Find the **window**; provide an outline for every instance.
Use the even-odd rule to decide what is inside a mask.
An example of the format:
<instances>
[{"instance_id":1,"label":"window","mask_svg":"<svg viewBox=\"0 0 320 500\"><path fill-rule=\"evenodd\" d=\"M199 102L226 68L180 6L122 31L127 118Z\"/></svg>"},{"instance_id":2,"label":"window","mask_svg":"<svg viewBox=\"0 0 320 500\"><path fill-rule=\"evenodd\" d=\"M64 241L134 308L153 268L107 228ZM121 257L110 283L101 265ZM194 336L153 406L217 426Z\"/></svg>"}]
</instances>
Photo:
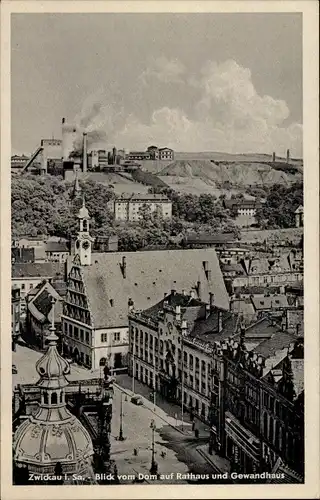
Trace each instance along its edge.
<instances>
[{"instance_id":1,"label":"window","mask_svg":"<svg viewBox=\"0 0 320 500\"><path fill-rule=\"evenodd\" d=\"M69 324L69 336L72 337L73 333L73 328L71 324Z\"/></svg>"},{"instance_id":2,"label":"window","mask_svg":"<svg viewBox=\"0 0 320 500\"><path fill-rule=\"evenodd\" d=\"M113 336L115 342L119 342L120 340L120 332L115 332Z\"/></svg>"},{"instance_id":3,"label":"window","mask_svg":"<svg viewBox=\"0 0 320 500\"><path fill-rule=\"evenodd\" d=\"M101 336L101 342L106 343L107 341L107 337L108 337L107 333L102 333Z\"/></svg>"},{"instance_id":4,"label":"window","mask_svg":"<svg viewBox=\"0 0 320 500\"><path fill-rule=\"evenodd\" d=\"M89 332L86 332L85 335L86 339L86 343L89 344Z\"/></svg>"},{"instance_id":5,"label":"window","mask_svg":"<svg viewBox=\"0 0 320 500\"><path fill-rule=\"evenodd\" d=\"M74 327L74 338L77 339L79 338L79 331L78 327Z\"/></svg>"},{"instance_id":6,"label":"window","mask_svg":"<svg viewBox=\"0 0 320 500\"><path fill-rule=\"evenodd\" d=\"M80 359L83 364L84 361L84 353L82 352L80 352Z\"/></svg>"},{"instance_id":7,"label":"window","mask_svg":"<svg viewBox=\"0 0 320 500\"><path fill-rule=\"evenodd\" d=\"M23 291L25 289L25 285L26 284L22 283L21 288Z\"/></svg>"},{"instance_id":8,"label":"window","mask_svg":"<svg viewBox=\"0 0 320 500\"><path fill-rule=\"evenodd\" d=\"M80 341L83 342L84 342L84 332L81 328L80 330Z\"/></svg>"},{"instance_id":9,"label":"window","mask_svg":"<svg viewBox=\"0 0 320 500\"><path fill-rule=\"evenodd\" d=\"M68 324L66 323L64 323L64 331L67 335L68 331Z\"/></svg>"},{"instance_id":10,"label":"window","mask_svg":"<svg viewBox=\"0 0 320 500\"><path fill-rule=\"evenodd\" d=\"M57 404L57 393L53 392L51 396L51 404Z\"/></svg>"},{"instance_id":11,"label":"window","mask_svg":"<svg viewBox=\"0 0 320 500\"><path fill-rule=\"evenodd\" d=\"M33 288L33 284L31 282L30 287L31 290Z\"/></svg>"},{"instance_id":12,"label":"window","mask_svg":"<svg viewBox=\"0 0 320 500\"><path fill-rule=\"evenodd\" d=\"M189 358L190 369L193 369L193 357L190 353Z\"/></svg>"}]
</instances>

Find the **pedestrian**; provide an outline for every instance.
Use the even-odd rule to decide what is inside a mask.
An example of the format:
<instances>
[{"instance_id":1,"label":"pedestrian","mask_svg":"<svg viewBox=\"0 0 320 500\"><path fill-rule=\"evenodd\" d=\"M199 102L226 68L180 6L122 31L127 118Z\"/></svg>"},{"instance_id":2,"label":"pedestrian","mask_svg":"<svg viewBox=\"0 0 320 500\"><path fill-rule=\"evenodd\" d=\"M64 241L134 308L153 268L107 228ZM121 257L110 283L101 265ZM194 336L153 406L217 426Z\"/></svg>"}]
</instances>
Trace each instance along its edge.
<instances>
[{"instance_id":1,"label":"pedestrian","mask_svg":"<svg viewBox=\"0 0 320 500\"><path fill-rule=\"evenodd\" d=\"M134 456L137 456L138 454L138 449L136 448L134 448L133 452Z\"/></svg>"}]
</instances>

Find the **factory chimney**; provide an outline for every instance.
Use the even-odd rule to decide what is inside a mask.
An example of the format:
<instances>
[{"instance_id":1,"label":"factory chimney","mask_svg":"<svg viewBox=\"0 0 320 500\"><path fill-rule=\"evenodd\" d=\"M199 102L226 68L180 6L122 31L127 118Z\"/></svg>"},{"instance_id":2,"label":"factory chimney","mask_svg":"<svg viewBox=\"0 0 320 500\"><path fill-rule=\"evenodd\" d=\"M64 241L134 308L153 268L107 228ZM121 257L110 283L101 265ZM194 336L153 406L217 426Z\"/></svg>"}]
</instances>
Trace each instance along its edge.
<instances>
[{"instance_id":1,"label":"factory chimney","mask_svg":"<svg viewBox=\"0 0 320 500\"><path fill-rule=\"evenodd\" d=\"M276 156L275 152L273 152L272 155L272 162L275 162Z\"/></svg>"},{"instance_id":2,"label":"factory chimney","mask_svg":"<svg viewBox=\"0 0 320 500\"><path fill-rule=\"evenodd\" d=\"M87 172L87 133L83 133L83 172Z\"/></svg>"},{"instance_id":3,"label":"factory chimney","mask_svg":"<svg viewBox=\"0 0 320 500\"><path fill-rule=\"evenodd\" d=\"M65 118L62 118L62 124L66 123L65 122Z\"/></svg>"},{"instance_id":4,"label":"factory chimney","mask_svg":"<svg viewBox=\"0 0 320 500\"><path fill-rule=\"evenodd\" d=\"M291 162L290 161L290 151L291 150L287 149L287 153L286 158L287 163Z\"/></svg>"}]
</instances>

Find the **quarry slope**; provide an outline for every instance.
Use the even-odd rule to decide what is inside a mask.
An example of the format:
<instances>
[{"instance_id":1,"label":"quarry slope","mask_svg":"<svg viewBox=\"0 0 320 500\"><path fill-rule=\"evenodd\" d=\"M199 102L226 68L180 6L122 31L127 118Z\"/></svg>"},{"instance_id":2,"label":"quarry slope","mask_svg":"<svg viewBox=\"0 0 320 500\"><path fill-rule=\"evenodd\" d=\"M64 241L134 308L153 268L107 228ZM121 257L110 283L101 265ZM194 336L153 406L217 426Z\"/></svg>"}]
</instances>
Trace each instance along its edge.
<instances>
[{"instance_id":1,"label":"quarry slope","mask_svg":"<svg viewBox=\"0 0 320 500\"><path fill-rule=\"evenodd\" d=\"M299 165L288 165L287 169L285 164L277 164L275 168L266 162L230 161L213 161L206 159L197 160L177 160L164 167L158 174L163 180L169 184L173 182L175 177L181 182L183 178L195 179L199 179L207 185L219 187L222 183L227 182L235 186L264 185L281 184L288 185L302 180L302 173L303 167Z\"/></svg>"}]
</instances>

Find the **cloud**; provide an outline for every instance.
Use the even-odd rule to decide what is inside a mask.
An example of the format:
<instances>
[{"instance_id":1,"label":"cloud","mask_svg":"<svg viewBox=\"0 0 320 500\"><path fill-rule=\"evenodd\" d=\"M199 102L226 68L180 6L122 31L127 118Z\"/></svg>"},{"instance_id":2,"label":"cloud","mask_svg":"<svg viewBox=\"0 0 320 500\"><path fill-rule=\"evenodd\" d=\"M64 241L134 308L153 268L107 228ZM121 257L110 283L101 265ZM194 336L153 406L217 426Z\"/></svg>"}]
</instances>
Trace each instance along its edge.
<instances>
[{"instance_id":1,"label":"cloud","mask_svg":"<svg viewBox=\"0 0 320 500\"><path fill-rule=\"evenodd\" d=\"M154 78L164 83L183 83L183 79L182 77L185 72L185 67L179 60L175 59L168 59L163 56L158 58L151 61L148 68L142 72L139 78L144 85L148 85L150 79Z\"/></svg>"},{"instance_id":2,"label":"cloud","mask_svg":"<svg viewBox=\"0 0 320 500\"><path fill-rule=\"evenodd\" d=\"M293 156L302 157L302 125L297 123L286 124L290 113L286 102L267 95L259 95L253 84L250 70L241 66L231 59L220 63L210 61L203 67L199 76L188 79L188 85L194 88L197 95L195 99L193 112L188 114L182 109L165 106L153 112L148 123L143 123L139 118L131 115L116 135L117 143L132 149L143 148L152 143L162 146L168 146L178 151L221 151L239 153L251 152L268 153L275 151L282 156L289 147ZM162 58L162 64L158 62L143 75L144 80L152 75L165 83L179 80L184 71L182 66Z\"/></svg>"}]
</instances>

